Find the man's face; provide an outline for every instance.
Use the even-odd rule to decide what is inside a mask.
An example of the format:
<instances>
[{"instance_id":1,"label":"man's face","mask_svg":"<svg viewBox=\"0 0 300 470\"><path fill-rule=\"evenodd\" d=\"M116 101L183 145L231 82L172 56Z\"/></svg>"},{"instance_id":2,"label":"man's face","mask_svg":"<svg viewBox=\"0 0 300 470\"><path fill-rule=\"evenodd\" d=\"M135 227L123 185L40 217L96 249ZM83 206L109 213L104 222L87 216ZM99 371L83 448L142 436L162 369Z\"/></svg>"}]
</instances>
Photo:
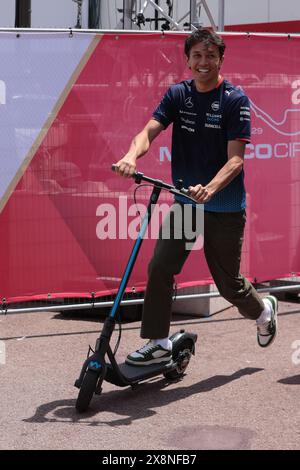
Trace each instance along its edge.
<instances>
[{"instance_id":1,"label":"man's face","mask_svg":"<svg viewBox=\"0 0 300 470\"><path fill-rule=\"evenodd\" d=\"M209 44L208 46L201 42L196 44L191 48L189 57L187 58L187 62L193 74L195 81L200 85L209 87L210 85L215 83L218 80L219 72L224 58L220 58L219 51L218 47L214 45Z\"/></svg>"}]
</instances>

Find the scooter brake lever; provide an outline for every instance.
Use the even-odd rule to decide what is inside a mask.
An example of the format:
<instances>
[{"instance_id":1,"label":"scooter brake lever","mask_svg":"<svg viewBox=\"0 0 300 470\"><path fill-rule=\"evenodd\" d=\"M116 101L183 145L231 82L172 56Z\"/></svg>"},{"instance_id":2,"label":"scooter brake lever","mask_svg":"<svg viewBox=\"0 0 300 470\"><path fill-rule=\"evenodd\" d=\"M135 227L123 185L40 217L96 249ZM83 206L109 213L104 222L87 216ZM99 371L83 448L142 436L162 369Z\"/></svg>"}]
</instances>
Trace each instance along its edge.
<instances>
[{"instance_id":1,"label":"scooter brake lever","mask_svg":"<svg viewBox=\"0 0 300 470\"><path fill-rule=\"evenodd\" d=\"M169 192L175 195L183 196L184 197L192 201L192 202L197 204L197 201L191 197L189 192L188 190L184 190L184 188L183 188L180 190L173 188L175 189L170 189Z\"/></svg>"},{"instance_id":2,"label":"scooter brake lever","mask_svg":"<svg viewBox=\"0 0 300 470\"><path fill-rule=\"evenodd\" d=\"M135 178L135 183L138 184L140 184L143 179L144 174L140 172L135 172L133 175L134 180Z\"/></svg>"}]
</instances>

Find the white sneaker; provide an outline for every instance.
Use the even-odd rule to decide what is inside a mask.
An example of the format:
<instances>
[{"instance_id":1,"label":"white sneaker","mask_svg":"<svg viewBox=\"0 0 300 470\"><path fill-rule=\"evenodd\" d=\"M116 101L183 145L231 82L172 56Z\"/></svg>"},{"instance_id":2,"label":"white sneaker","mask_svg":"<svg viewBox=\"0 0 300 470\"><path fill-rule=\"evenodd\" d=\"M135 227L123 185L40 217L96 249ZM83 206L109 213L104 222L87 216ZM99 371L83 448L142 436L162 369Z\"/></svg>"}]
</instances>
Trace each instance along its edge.
<instances>
[{"instance_id":1,"label":"white sneaker","mask_svg":"<svg viewBox=\"0 0 300 470\"><path fill-rule=\"evenodd\" d=\"M134 365L142 365L140 366L148 365L165 362L169 362L172 358L172 354L171 350L165 349L159 344L154 344L150 340L147 344L138 350L128 355L125 361L127 364Z\"/></svg>"},{"instance_id":2,"label":"white sneaker","mask_svg":"<svg viewBox=\"0 0 300 470\"><path fill-rule=\"evenodd\" d=\"M257 340L260 347L266 347L270 345L275 339L278 327L277 322L278 301L276 297L272 296L268 296L264 299L268 300L272 307L271 318L270 320L264 323L257 325Z\"/></svg>"}]
</instances>

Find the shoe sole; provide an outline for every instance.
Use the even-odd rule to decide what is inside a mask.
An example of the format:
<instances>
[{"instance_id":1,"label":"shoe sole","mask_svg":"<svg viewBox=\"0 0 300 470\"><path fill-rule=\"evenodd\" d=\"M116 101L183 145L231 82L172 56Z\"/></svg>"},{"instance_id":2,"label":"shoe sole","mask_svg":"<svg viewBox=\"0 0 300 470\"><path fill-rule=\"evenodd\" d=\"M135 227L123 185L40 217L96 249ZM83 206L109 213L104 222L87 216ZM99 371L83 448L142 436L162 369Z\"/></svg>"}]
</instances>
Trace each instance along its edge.
<instances>
[{"instance_id":1,"label":"shoe sole","mask_svg":"<svg viewBox=\"0 0 300 470\"><path fill-rule=\"evenodd\" d=\"M264 345L260 344L259 339L258 342L259 346L263 348L270 346L274 341L277 335L278 329L277 313L278 311L278 301L276 297L272 296L267 296L266 298L271 302L274 312L275 331L275 332L273 336L269 342Z\"/></svg>"},{"instance_id":2,"label":"shoe sole","mask_svg":"<svg viewBox=\"0 0 300 470\"><path fill-rule=\"evenodd\" d=\"M167 358L159 358L153 359L149 361L145 362L146 361L140 362L142 361L136 361L128 359L125 360L125 363L130 365L141 366L145 366L149 365L162 363L171 361L172 357L171 356Z\"/></svg>"}]
</instances>

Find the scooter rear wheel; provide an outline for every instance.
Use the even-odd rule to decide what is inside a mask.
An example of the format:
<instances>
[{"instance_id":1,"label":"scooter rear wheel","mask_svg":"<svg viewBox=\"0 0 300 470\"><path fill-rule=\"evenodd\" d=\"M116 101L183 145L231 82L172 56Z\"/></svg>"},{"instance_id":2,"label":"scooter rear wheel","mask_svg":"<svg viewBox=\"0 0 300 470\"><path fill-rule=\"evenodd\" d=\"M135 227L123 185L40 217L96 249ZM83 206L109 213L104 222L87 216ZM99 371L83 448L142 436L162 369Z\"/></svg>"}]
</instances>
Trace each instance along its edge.
<instances>
[{"instance_id":1,"label":"scooter rear wheel","mask_svg":"<svg viewBox=\"0 0 300 470\"><path fill-rule=\"evenodd\" d=\"M88 408L91 400L95 392L98 380L98 374L91 370L87 370L84 377L81 385L76 403L76 410L81 413L81 412L85 412Z\"/></svg>"},{"instance_id":2,"label":"scooter rear wheel","mask_svg":"<svg viewBox=\"0 0 300 470\"><path fill-rule=\"evenodd\" d=\"M188 365L194 348L194 343L190 340L186 340L179 344L174 346L172 352L172 358L174 362L178 362L176 368L168 372L164 373L164 377L170 380L175 380L179 379L183 376L186 369Z\"/></svg>"}]
</instances>

